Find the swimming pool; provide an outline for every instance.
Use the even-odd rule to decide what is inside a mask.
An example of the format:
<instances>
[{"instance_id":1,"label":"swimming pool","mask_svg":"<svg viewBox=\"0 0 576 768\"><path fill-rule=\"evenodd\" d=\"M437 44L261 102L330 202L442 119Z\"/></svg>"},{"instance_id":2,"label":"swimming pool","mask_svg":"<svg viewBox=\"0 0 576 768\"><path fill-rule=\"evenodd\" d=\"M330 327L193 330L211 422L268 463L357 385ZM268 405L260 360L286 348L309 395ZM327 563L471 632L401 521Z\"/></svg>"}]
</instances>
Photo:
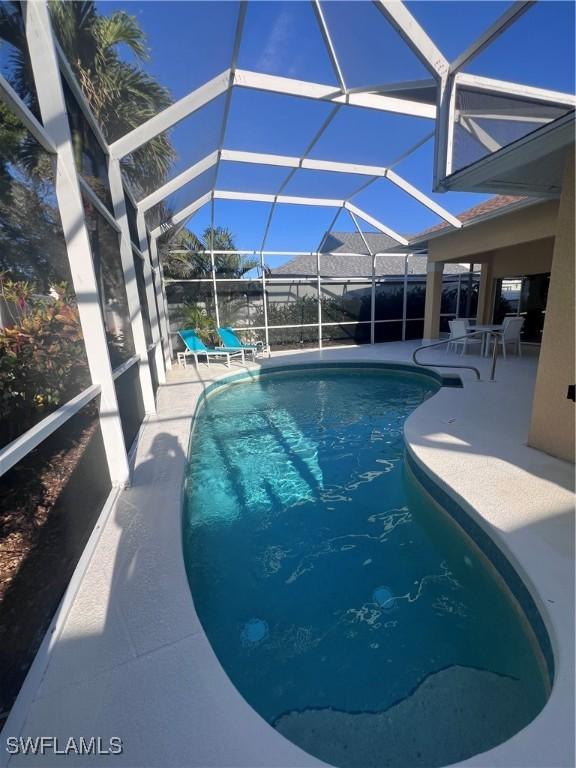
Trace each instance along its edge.
<instances>
[{"instance_id":1,"label":"swimming pool","mask_svg":"<svg viewBox=\"0 0 576 768\"><path fill-rule=\"evenodd\" d=\"M338 766L441 766L494 747L527 725L542 708L549 694L549 675L534 632L500 576L454 522L420 489L404 459L403 424L409 414L439 389L437 379L411 372L344 367L286 371L224 388L205 399L196 416L187 478L184 517L184 556L195 607L212 646L228 676L250 705L275 728L314 756Z\"/></svg>"}]
</instances>

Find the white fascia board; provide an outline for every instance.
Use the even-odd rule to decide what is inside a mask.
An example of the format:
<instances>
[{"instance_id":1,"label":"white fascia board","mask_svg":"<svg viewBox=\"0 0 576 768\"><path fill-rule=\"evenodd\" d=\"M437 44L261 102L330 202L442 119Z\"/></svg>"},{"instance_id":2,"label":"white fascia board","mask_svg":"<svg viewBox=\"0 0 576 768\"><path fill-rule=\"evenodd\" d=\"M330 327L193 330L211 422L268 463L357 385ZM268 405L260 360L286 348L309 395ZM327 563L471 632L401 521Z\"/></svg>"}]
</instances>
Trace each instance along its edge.
<instances>
[{"instance_id":1,"label":"white fascia board","mask_svg":"<svg viewBox=\"0 0 576 768\"><path fill-rule=\"evenodd\" d=\"M388 235L402 245L408 245L408 240L404 237L385 225L381 222L368 214L361 209L349 202L345 202L344 206L347 210L373 226L381 232Z\"/></svg>"},{"instance_id":2,"label":"white fascia board","mask_svg":"<svg viewBox=\"0 0 576 768\"><path fill-rule=\"evenodd\" d=\"M228 90L231 80L231 71L227 69L189 94L165 109L110 145L110 153L115 157L120 159L155 137L167 130Z\"/></svg>"},{"instance_id":3,"label":"white fascia board","mask_svg":"<svg viewBox=\"0 0 576 768\"><path fill-rule=\"evenodd\" d=\"M406 192L419 202L434 212L439 216L456 228L462 228L462 223L460 220L419 190L409 182L397 174L393 170L389 170L386 174L386 178L398 187Z\"/></svg>"},{"instance_id":4,"label":"white fascia board","mask_svg":"<svg viewBox=\"0 0 576 768\"><path fill-rule=\"evenodd\" d=\"M568 93L539 88L522 84L459 72L454 77L456 86L464 86L513 97L518 97L574 107L576 106L576 95Z\"/></svg>"},{"instance_id":5,"label":"white fascia board","mask_svg":"<svg viewBox=\"0 0 576 768\"><path fill-rule=\"evenodd\" d=\"M137 205L138 209L144 212L163 200L183 186L215 165L218 161L218 151L216 150L184 171L144 198Z\"/></svg>"},{"instance_id":6,"label":"white fascia board","mask_svg":"<svg viewBox=\"0 0 576 768\"><path fill-rule=\"evenodd\" d=\"M270 154L229 150L223 149L221 155L221 159L227 161L307 169L311 170L328 171L373 176L384 176L387 168L380 166L374 166L296 157Z\"/></svg>"},{"instance_id":7,"label":"white fascia board","mask_svg":"<svg viewBox=\"0 0 576 768\"><path fill-rule=\"evenodd\" d=\"M497 20L450 64L450 74L454 74L460 70L490 44L535 3L535 0L531 0L514 2Z\"/></svg>"},{"instance_id":8,"label":"white fascia board","mask_svg":"<svg viewBox=\"0 0 576 768\"><path fill-rule=\"evenodd\" d=\"M337 199L293 196L257 193L220 190L214 191L214 199L223 199L244 201L302 205L330 207L344 207L344 201Z\"/></svg>"},{"instance_id":9,"label":"white fascia board","mask_svg":"<svg viewBox=\"0 0 576 768\"><path fill-rule=\"evenodd\" d=\"M446 78L449 67L449 62L402 2L395 0L373 0L376 7L387 19L391 25L395 28L414 53L434 76L439 80Z\"/></svg>"},{"instance_id":10,"label":"white fascia board","mask_svg":"<svg viewBox=\"0 0 576 768\"><path fill-rule=\"evenodd\" d=\"M212 200L213 192L208 192L183 209L182 209L153 230L150 234L153 238L157 238L168 229L173 227L188 218L200 208Z\"/></svg>"},{"instance_id":11,"label":"white fascia board","mask_svg":"<svg viewBox=\"0 0 576 768\"><path fill-rule=\"evenodd\" d=\"M332 85L321 84L244 70L236 70L234 77L234 86L317 100L322 100L337 104L341 104L432 119L436 117L436 106L404 99L374 94L342 94L340 90Z\"/></svg>"}]
</instances>

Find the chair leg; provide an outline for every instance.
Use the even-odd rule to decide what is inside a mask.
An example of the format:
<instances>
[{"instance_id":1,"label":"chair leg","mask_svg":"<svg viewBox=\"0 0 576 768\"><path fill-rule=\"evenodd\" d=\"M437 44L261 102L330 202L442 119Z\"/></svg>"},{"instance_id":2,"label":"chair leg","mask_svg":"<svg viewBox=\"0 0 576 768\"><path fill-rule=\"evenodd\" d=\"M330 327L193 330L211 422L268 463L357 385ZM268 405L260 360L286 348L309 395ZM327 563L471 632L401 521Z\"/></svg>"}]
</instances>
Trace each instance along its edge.
<instances>
[{"instance_id":1,"label":"chair leg","mask_svg":"<svg viewBox=\"0 0 576 768\"><path fill-rule=\"evenodd\" d=\"M227 352L226 357L226 364L229 369L230 367L230 356Z\"/></svg>"}]
</instances>

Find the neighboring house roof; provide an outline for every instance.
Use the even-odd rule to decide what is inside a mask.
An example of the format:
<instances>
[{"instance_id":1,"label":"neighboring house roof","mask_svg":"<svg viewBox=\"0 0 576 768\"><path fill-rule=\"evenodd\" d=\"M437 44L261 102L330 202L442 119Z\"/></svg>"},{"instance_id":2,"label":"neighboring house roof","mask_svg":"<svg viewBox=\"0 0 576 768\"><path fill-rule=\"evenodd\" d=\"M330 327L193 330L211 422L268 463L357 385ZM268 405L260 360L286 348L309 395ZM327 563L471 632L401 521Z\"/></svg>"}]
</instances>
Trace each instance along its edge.
<instances>
[{"instance_id":1,"label":"neighboring house roof","mask_svg":"<svg viewBox=\"0 0 576 768\"><path fill-rule=\"evenodd\" d=\"M319 249L323 253L344 253L369 254L363 239L358 232L332 232L327 235ZM372 254L387 251L392 251L403 248L396 240L388 235L381 233L368 233L363 233Z\"/></svg>"},{"instance_id":2,"label":"neighboring house roof","mask_svg":"<svg viewBox=\"0 0 576 768\"><path fill-rule=\"evenodd\" d=\"M481 219L488 216L504 214L509 207L515 207L520 203L529 199L523 196L503 195L496 195L467 210L457 214L457 218L464 223L470 224L476 219ZM426 235L455 231L453 227L445 221L438 224L410 237L410 243L416 243L426 240Z\"/></svg>"},{"instance_id":3,"label":"neighboring house roof","mask_svg":"<svg viewBox=\"0 0 576 768\"><path fill-rule=\"evenodd\" d=\"M321 261L321 275L328 277L367 277L371 275L371 259L363 239L358 232L332 232L325 239L320 249L321 253L331 253ZM404 255L384 252L389 251L406 251L411 245L424 243L429 235L434 236L455 231L453 227L445 221L408 238L411 244L404 248L388 235L379 233L364 233L370 249L374 253L381 253L376 260L376 275L380 277L385 276L400 276L404 274ZM497 195L459 214L458 218L465 224L471 224L477 219L481 220L492 215L500 215L524 202L531 202L524 196ZM277 268L271 270L272 274L290 277L316 276L316 256L302 255L294 258ZM409 255L408 273L412 275L422 275L426 273L427 256ZM469 265L444 263L444 274L459 274L469 271Z\"/></svg>"},{"instance_id":4,"label":"neighboring house roof","mask_svg":"<svg viewBox=\"0 0 576 768\"><path fill-rule=\"evenodd\" d=\"M371 277L371 257L366 254L339 254L334 252L321 259L321 275L327 277ZM316 276L316 255L299 255L271 271L274 276L299 277ZM405 255L381 254L376 259L376 276L404 276ZM410 255L408 259L408 275L426 275L427 257ZM454 264L446 264L444 270L445 274L457 274L469 271L468 265ZM339 237L350 233L333 233L333 237Z\"/></svg>"}]
</instances>

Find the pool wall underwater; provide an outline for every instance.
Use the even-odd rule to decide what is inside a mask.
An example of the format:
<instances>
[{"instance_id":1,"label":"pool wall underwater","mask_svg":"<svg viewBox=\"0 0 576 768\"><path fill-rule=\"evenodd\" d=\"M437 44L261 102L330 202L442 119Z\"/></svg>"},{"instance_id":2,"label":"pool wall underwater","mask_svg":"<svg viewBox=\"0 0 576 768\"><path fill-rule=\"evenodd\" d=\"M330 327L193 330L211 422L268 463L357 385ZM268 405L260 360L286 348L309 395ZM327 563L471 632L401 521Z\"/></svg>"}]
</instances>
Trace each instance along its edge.
<instances>
[{"instance_id":1,"label":"pool wall underwater","mask_svg":"<svg viewBox=\"0 0 576 768\"><path fill-rule=\"evenodd\" d=\"M473 519L470 513L442 484L432 477L412 451L409 445L405 444L405 462L409 471L421 487L448 516L482 554L503 581L530 627L537 641L540 653L545 665L547 678L550 683L554 678L554 659L551 642L545 623L533 597L517 570L480 523ZM210 397L233 385L301 372L356 371L373 371L409 374L411 378L431 381L438 387L461 387L460 379L455 376L442 376L434 371L401 364L353 363L339 363L331 362L291 365L275 365L263 371L237 373L224 376L208 385L198 399L192 422L190 443L193 448L195 426L202 409Z\"/></svg>"}]
</instances>

